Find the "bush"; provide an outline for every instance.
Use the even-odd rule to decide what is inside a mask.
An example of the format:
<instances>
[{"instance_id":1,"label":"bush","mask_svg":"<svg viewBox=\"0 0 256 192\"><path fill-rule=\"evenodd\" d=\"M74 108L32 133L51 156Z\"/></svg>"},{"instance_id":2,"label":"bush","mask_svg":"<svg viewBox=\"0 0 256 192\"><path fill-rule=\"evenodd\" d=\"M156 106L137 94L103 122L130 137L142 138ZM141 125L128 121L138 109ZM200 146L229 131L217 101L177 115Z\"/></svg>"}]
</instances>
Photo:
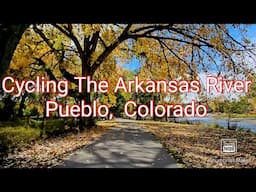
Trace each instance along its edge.
<instances>
[{"instance_id":1,"label":"bush","mask_svg":"<svg viewBox=\"0 0 256 192\"><path fill-rule=\"evenodd\" d=\"M68 131L65 128L65 124L64 119L47 119L45 122L44 130L43 131L44 135L48 137L49 136L57 136L65 133ZM30 122L30 126L36 128L41 129L43 121L41 120L35 120L31 119ZM70 119L66 121L66 123L68 127L72 127L72 120Z\"/></svg>"},{"instance_id":2,"label":"bush","mask_svg":"<svg viewBox=\"0 0 256 192\"><path fill-rule=\"evenodd\" d=\"M42 122L43 121L39 120L30 119L29 122L29 126L34 128L38 128L39 129L42 123Z\"/></svg>"},{"instance_id":3,"label":"bush","mask_svg":"<svg viewBox=\"0 0 256 192\"><path fill-rule=\"evenodd\" d=\"M48 120L46 121L45 130L45 134L48 136L56 136L62 134L64 134L66 131L64 125L65 127L64 120L62 119L51 119L53 120Z\"/></svg>"}]
</instances>

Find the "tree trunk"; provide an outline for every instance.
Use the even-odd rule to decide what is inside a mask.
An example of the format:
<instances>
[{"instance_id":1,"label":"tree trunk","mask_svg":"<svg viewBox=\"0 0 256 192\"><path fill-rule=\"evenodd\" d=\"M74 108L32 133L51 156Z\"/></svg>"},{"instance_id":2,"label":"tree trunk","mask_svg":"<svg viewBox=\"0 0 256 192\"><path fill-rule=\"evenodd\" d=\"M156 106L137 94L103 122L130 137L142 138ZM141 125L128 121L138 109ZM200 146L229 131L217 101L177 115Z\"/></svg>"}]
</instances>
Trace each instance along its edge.
<instances>
[{"instance_id":1,"label":"tree trunk","mask_svg":"<svg viewBox=\"0 0 256 192\"><path fill-rule=\"evenodd\" d=\"M136 107L137 114L136 115L136 120L141 120L141 117L138 113L138 104Z\"/></svg>"},{"instance_id":2,"label":"tree trunk","mask_svg":"<svg viewBox=\"0 0 256 192\"><path fill-rule=\"evenodd\" d=\"M155 113L154 112L153 119L155 121L157 121L158 118L157 117Z\"/></svg>"},{"instance_id":3,"label":"tree trunk","mask_svg":"<svg viewBox=\"0 0 256 192\"><path fill-rule=\"evenodd\" d=\"M168 122L168 118L166 114L165 117L165 122Z\"/></svg>"},{"instance_id":4,"label":"tree trunk","mask_svg":"<svg viewBox=\"0 0 256 192\"><path fill-rule=\"evenodd\" d=\"M231 115L232 114L228 113L228 127L226 128L231 129L230 125Z\"/></svg>"},{"instance_id":5,"label":"tree trunk","mask_svg":"<svg viewBox=\"0 0 256 192\"><path fill-rule=\"evenodd\" d=\"M60 118L60 114L58 109L57 112L57 118ZM58 104L58 97L56 95L55 100ZM66 102L65 103L66 105Z\"/></svg>"},{"instance_id":6,"label":"tree trunk","mask_svg":"<svg viewBox=\"0 0 256 192\"><path fill-rule=\"evenodd\" d=\"M87 128L92 128L90 127L95 126L96 123L95 118L91 116L92 117L84 118L84 126ZM88 94L86 91L85 98L84 97L86 104L92 105L90 104L92 104L91 99L91 95L90 91Z\"/></svg>"},{"instance_id":7,"label":"tree trunk","mask_svg":"<svg viewBox=\"0 0 256 192\"><path fill-rule=\"evenodd\" d=\"M79 124L79 128L80 130L89 129L94 126L95 126L96 123L95 118L91 117L93 116L87 117L81 117L80 115ZM91 103L91 93L89 92L87 92L87 80L88 79L84 80L83 85L83 93L81 93L80 98L79 97L81 103L81 100L84 100L86 104L91 105L92 101Z\"/></svg>"},{"instance_id":8,"label":"tree trunk","mask_svg":"<svg viewBox=\"0 0 256 192\"><path fill-rule=\"evenodd\" d=\"M228 119L228 124L227 128L230 129L230 119Z\"/></svg>"},{"instance_id":9,"label":"tree trunk","mask_svg":"<svg viewBox=\"0 0 256 192\"><path fill-rule=\"evenodd\" d=\"M25 107L25 100L28 94L26 91L22 96L22 98L19 105L18 113L18 117L23 117L23 110Z\"/></svg>"},{"instance_id":10,"label":"tree trunk","mask_svg":"<svg viewBox=\"0 0 256 192\"><path fill-rule=\"evenodd\" d=\"M1 80L5 73L8 68L11 61L12 57L17 45L19 42L22 35L25 30L29 25L27 24L12 25L8 25L0 24L0 78Z\"/></svg>"},{"instance_id":11,"label":"tree trunk","mask_svg":"<svg viewBox=\"0 0 256 192\"><path fill-rule=\"evenodd\" d=\"M40 138L42 138L45 132L46 120L46 107L44 103L44 105L43 115L42 122L40 128ZM44 99L45 104L47 99L45 98L44 98Z\"/></svg>"},{"instance_id":12,"label":"tree trunk","mask_svg":"<svg viewBox=\"0 0 256 192\"><path fill-rule=\"evenodd\" d=\"M2 99L2 100L4 104L3 113L0 118L1 121L5 121L13 119L15 116L15 112L14 108L16 104L17 103L12 100L12 96L11 95L7 95L6 97Z\"/></svg>"}]
</instances>

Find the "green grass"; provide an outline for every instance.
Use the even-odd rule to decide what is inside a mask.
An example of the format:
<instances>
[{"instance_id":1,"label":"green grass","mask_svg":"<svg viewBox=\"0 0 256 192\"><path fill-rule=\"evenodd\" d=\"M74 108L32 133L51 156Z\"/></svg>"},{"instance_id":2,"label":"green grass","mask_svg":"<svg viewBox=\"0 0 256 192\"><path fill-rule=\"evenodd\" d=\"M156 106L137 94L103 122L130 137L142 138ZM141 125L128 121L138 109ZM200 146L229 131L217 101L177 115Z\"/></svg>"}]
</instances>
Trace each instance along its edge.
<instances>
[{"instance_id":1,"label":"green grass","mask_svg":"<svg viewBox=\"0 0 256 192\"><path fill-rule=\"evenodd\" d=\"M14 127L21 126L25 126L25 124L26 124L24 120L16 119L18 120L12 121L0 121L0 128L5 127Z\"/></svg>"},{"instance_id":2,"label":"green grass","mask_svg":"<svg viewBox=\"0 0 256 192\"><path fill-rule=\"evenodd\" d=\"M206 126L209 128L225 128L217 124L213 123Z\"/></svg>"},{"instance_id":3,"label":"green grass","mask_svg":"<svg viewBox=\"0 0 256 192\"><path fill-rule=\"evenodd\" d=\"M31 142L36 140L39 139L40 135L40 131L39 129L20 127L22 126L17 126L19 127L1 127L0 130L0 156L6 153L11 151L15 148L20 148L26 146L31 143Z\"/></svg>"},{"instance_id":4,"label":"green grass","mask_svg":"<svg viewBox=\"0 0 256 192\"><path fill-rule=\"evenodd\" d=\"M9 152L11 152L15 149L19 149L23 147L28 146L33 141L40 139L40 136L47 137L52 137L67 133L70 129L65 129L65 125L63 119L48 119L45 124L45 126L42 133L41 125L42 127L42 121L40 120L36 120L30 119L28 124L25 120L21 120L4 122L0 122L0 158ZM67 120L67 125L71 126L72 123L71 120ZM43 133L43 135L40 134Z\"/></svg>"}]
</instances>

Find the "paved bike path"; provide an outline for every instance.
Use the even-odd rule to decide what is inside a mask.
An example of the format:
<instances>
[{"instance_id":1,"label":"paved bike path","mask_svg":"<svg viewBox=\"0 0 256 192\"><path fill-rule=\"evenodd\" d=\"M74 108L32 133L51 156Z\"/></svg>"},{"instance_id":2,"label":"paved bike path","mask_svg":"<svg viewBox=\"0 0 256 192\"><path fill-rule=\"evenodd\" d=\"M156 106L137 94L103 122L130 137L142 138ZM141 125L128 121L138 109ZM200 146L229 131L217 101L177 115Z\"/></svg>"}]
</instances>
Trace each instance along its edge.
<instances>
[{"instance_id":1,"label":"paved bike path","mask_svg":"<svg viewBox=\"0 0 256 192\"><path fill-rule=\"evenodd\" d=\"M168 153L166 149L162 145L159 140L149 133L139 128L136 123L126 122L120 122L118 126L113 128L104 135L99 139L90 145L83 148L75 152L66 158L63 163L56 167L65 168L177 168L176 162Z\"/></svg>"}]
</instances>

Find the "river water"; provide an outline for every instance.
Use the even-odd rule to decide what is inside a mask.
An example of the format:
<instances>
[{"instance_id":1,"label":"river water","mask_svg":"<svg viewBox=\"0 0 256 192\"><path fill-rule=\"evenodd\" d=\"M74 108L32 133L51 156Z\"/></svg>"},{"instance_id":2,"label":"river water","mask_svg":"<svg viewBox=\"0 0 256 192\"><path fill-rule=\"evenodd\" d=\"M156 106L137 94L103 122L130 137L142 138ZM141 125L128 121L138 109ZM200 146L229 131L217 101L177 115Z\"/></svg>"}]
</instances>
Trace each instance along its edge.
<instances>
[{"instance_id":1,"label":"river water","mask_svg":"<svg viewBox=\"0 0 256 192\"><path fill-rule=\"evenodd\" d=\"M222 127L227 128L228 126L228 120L223 118L223 119L213 117L209 115L208 117L204 117L200 118L201 117L182 118L176 118L177 123L178 122L181 122L188 121L193 124L197 124L198 123L208 125L218 125ZM230 122L230 126L233 127L237 128L248 129L252 131L252 132L256 132L256 119L250 118L232 118Z\"/></svg>"}]
</instances>

